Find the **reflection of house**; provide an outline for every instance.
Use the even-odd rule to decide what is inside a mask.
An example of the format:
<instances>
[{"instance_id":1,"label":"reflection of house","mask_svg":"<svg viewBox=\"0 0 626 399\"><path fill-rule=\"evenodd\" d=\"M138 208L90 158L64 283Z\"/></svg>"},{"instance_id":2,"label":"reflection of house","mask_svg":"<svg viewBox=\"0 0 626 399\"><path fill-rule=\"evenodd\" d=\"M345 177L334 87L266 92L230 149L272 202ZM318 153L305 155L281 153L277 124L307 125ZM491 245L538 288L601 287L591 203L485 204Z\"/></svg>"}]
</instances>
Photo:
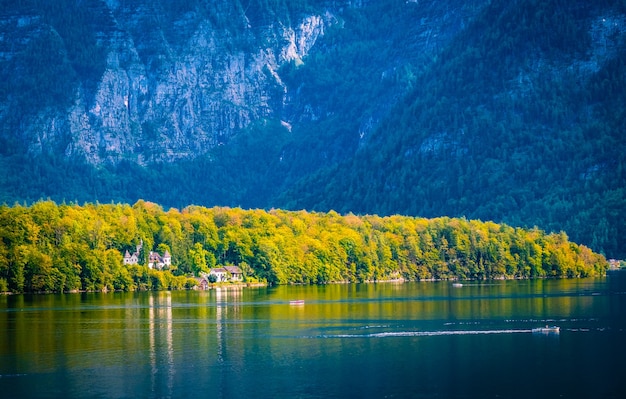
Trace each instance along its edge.
<instances>
[{"instance_id":1,"label":"reflection of house","mask_svg":"<svg viewBox=\"0 0 626 399\"><path fill-rule=\"evenodd\" d=\"M156 252L150 252L148 262L148 267L151 269L156 269L160 270L165 268L169 268L171 265L171 257L168 250L166 250L163 256L162 256Z\"/></svg>"},{"instance_id":2,"label":"reflection of house","mask_svg":"<svg viewBox=\"0 0 626 399\"><path fill-rule=\"evenodd\" d=\"M210 270L209 275L214 275L217 282L236 281L243 281L243 273L239 267L235 266L223 266L225 267L214 268Z\"/></svg>"},{"instance_id":3,"label":"reflection of house","mask_svg":"<svg viewBox=\"0 0 626 399\"><path fill-rule=\"evenodd\" d=\"M136 250L134 253L130 254L128 250L126 250L123 261L125 265L133 265L138 264L139 260L139 255L142 248L143 243L142 239L139 245L136 246Z\"/></svg>"}]
</instances>

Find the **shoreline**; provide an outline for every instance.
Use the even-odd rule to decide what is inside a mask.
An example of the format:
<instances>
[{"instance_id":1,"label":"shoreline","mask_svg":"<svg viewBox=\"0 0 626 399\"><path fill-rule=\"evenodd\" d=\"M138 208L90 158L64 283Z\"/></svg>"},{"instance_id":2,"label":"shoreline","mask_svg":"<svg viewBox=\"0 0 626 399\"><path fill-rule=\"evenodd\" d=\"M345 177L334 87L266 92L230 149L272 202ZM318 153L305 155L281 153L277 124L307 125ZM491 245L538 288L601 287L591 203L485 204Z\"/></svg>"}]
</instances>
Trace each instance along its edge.
<instances>
[{"instance_id":1,"label":"shoreline","mask_svg":"<svg viewBox=\"0 0 626 399\"><path fill-rule=\"evenodd\" d=\"M363 284L401 284L415 282L444 282L457 283L476 282L483 283L499 281L541 280L560 279L568 280L590 278L598 278L596 277L535 277L531 278L517 277L500 277L489 279L460 279L456 278L444 279L432 279L410 280L402 278L378 280L368 280L360 282L345 281L329 282L321 284L316 284L294 283L279 285L274 285L263 282L253 282L249 283L241 282L211 283L206 289L202 289L198 286L182 289L174 289L152 290L138 289L130 291L118 290L96 290L92 291L84 290L74 290L59 292L54 291L32 292L14 293L16 292L0 292L0 296L25 295L75 294L96 293L101 293L106 294L124 292L148 292L181 291L206 291L231 288L236 289L285 286L324 285ZM625 269L616 269L609 272L618 272ZM608 272L600 278L608 278Z\"/></svg>"}]
</instances>

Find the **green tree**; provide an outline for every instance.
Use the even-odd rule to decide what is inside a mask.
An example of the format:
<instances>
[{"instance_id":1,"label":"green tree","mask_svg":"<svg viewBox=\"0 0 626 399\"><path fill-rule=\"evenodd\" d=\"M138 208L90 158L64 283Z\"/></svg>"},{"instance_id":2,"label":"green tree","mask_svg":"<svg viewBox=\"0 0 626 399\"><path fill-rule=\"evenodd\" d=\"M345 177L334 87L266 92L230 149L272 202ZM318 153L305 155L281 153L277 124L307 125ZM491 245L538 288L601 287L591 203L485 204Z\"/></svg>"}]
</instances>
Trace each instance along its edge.
<instances>
[{"instance_id":1,"label":"green tree","mask_svg":"<svg viewBox=\"0 0 626 399\"><path fill-rule=\"evenodd\" d=\"M195 243L193 247L189 251L189 255L191 259L192 265L192 270L194 274L198 275L201 273L209 273L209 267L207 263L207 257L209 253L203 247L201 243Z\"/></svg>"}]
</instances>

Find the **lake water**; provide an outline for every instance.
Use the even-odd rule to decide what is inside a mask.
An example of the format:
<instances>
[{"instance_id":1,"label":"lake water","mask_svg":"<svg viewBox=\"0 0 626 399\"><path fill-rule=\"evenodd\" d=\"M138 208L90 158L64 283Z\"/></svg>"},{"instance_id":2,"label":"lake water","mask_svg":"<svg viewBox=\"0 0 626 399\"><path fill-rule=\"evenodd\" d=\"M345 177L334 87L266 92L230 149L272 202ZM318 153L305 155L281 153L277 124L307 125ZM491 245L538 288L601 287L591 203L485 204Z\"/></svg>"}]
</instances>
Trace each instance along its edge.
<instances>
[{"instance_id":1,"label":"lake water","mask_svg":"<svg viewBox=\"0 0 626 399\"><path fill-rule=\"evenodd\" d=\"M155 398L209 397L222 398L554 398L626 398L626 274L617 271L602 279L511 281L465 284L458 288L447 282L361 284L168 292L10 296L0 296L0 398L50 397ZM530 329L548 324L561 326L560 334L533 334ZM290 304L290 300L305 300L303 305Z\"/></svg>"}]
</instances>

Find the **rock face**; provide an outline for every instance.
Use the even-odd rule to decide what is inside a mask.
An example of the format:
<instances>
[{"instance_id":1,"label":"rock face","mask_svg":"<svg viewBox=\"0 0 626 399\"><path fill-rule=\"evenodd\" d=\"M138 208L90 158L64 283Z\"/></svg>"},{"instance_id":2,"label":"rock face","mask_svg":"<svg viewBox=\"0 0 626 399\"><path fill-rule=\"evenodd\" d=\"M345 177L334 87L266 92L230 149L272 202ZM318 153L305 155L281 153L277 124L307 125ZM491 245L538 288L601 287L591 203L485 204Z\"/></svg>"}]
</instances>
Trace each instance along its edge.
<instances>
[{"instance_id":1,"label":"rock face","mask_svg":"<svg viewBox=\"0 0 626 399\"><path fill-rule=\"evenodd\" d=\"M122 160L144 165L194 159L232 141L233 137L252 123L270 120L296 135L298 123L314 123L342 114L337 126L349 122L342 137L312 138L330 151L304 144L304 151L322 154L320 159L306 162L311 165L348 156L366 143L368 136L415 81L413 74L486 5L488 0L436 2L332 1L283 1L273 2L226 0L151 1L145 0L28 0L7 3L0 11L0 78L8 82L0 91L0 131L0 146L35 155L43 154L85 161L93 165L118 165ZM350 37L349 44L337 42L320 45L320 39L333 27L345 27L347 12L379 15L388 13L387 18L398 18L392 32L378 32L375 22L362 22L368 38ZM328 76L313 82L292 79L288 85L281 69L286 63L297 67L307 62L307 56L318 49L333 64L350 66L336 71L330 65ZM353 55L357 52L362 43L385 42L384 46L403 46L384 64L368 68L368 56L342 59L345 48L350 47ZM356 91L368 99L355 108L340 100ZM298 149L293 150L284 159L297 170ZM350 74L352 88L343 83L345 72ZM379 89L365 93L362 83ZM329 128L316 126L311 130L322 133Z\"/></svg>"},{"instance_id":2,"label":"rock face","mask_svg":"<svg viewBox=\"0 0 626 399\"><path fill-rule=\"evenodd\" d=\"M45 44L56 38L60 56L52 62L70 63L77 72L64 92L71 102L67 104L54 103L32 110L26 116L5 125L12 125L3 135L7 138L20 129L21 139L29 152L36 154L52 149L69 157L83 158L94 165L120 162L124 159L144 164L194 158L229 140L237 131L262 118L279 118L287 90L276 71L286 62L301 62L329 26L337 21L331 12L322 7L315 11L295 11L282 15L277 10L243 9L239 3L228 0L206 2L170 2L103 0L83 1L84 24L95 33L89 43L101 57L98 73L82 74L63 34L63 21L50 15L56 10L14 6L0 16L0 47L7 75L17 68L10 63L12 55L32 51L29 46ZM10 96L0 99L0 118L8 118L15 101Z\"/></svg>"}]
</instances>

